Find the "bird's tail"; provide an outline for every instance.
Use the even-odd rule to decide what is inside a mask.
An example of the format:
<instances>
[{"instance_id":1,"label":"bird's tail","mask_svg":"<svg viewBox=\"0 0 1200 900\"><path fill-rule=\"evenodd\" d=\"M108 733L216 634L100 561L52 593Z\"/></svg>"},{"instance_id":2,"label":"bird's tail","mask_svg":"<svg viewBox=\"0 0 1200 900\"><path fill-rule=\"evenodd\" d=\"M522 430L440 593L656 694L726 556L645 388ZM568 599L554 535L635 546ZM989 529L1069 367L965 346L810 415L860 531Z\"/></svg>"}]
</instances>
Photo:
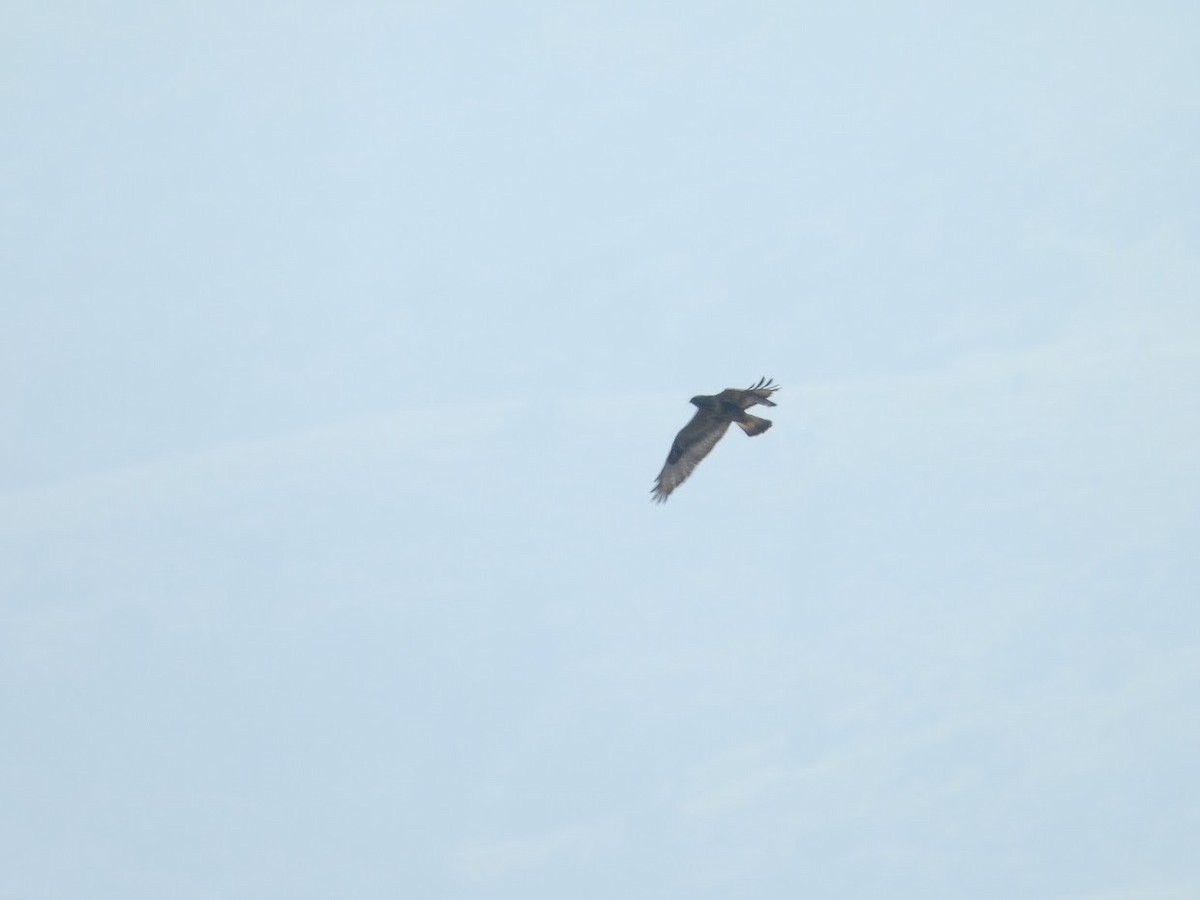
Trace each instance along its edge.
<instances>
[{"instance_id":1,"label":"bird's tail","mask_svg":"<svg viewBox=\"0 0 1200 900\"><path fill-rule=\"evenodd\" d=\"M755 436L767 431L772 425L772 421L746 413L737 423L748 436Z\"/></svg>"}]
</instances>

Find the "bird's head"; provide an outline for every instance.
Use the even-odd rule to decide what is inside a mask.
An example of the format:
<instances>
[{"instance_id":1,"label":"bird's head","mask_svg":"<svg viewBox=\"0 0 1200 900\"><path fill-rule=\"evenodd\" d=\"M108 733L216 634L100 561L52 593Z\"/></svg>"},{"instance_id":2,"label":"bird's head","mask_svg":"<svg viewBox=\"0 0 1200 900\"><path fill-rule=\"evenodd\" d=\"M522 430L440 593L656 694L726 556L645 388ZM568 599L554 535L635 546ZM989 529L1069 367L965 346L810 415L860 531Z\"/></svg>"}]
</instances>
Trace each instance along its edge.
<instances>
[{"instance_id":1,"label":"bird's head","mask_svg":"<svg viewBox=\"0 0 1200 900\"><path fill-rule=\"evenodd\" d=\"M714 405L714 399L712 396L704 395L698 395L691 398L689 402L701 409L712 408Z\"/></svg>"}]
</instances>

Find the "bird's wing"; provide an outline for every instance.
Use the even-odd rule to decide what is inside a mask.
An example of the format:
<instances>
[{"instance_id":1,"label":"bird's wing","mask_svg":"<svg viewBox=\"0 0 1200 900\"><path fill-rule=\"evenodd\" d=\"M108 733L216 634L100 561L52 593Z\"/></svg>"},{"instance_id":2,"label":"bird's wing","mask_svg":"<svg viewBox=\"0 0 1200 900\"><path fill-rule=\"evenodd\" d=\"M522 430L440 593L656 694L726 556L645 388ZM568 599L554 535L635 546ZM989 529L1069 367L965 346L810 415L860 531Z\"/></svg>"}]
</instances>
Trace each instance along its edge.
<instances>
[{"instance_id":1,"label":"bird's wing","mask_svg":"<svg viewBox=\"0 0 1200 900\"><path fill-rule=\"evenodd\" d=\"M780 388L771 380L763 378L746 390L732 389L727 389L717 396L727 401L746 409L754 405L775 406L774 402L770 400L771 395Z\"/></svg>"},{"instance_id":2,"label":"bird's wing","mask_svg":"<svg viewBox=\"0 0 1200 900\"><path fill-rule=\"evenodd\" d=\"M676 436L664 467L657 477L655 486L652 491L654 502L665 502L669 494L690 475L700 461L704 459L729 428L730 420L701 408Z\"/></svg>"}]
</instances>

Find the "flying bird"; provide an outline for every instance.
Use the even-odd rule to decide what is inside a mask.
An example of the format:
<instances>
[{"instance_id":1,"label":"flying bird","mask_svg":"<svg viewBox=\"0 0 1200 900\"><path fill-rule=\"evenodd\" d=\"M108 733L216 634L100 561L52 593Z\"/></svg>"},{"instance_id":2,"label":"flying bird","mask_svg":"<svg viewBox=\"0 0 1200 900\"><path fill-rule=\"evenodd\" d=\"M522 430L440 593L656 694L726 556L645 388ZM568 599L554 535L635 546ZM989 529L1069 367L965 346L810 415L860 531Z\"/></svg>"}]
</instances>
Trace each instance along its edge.
<instances>
[{"instance_id":1,"label":"flying bird","mask_svg":"<svg viewBox=\"0 0 1200 900\"><path fill-rule=\"evenodd\" d=\"M768 430L773 423L769 420L749 414L745 410L754 405L777 406L769 397L779 388L770 380L763 378L746 390L728 388L716 395L697 395L689 401L699 409L691 420L676 436L667 459L652 491L654 502L663 503L674 489L686 480L695 468L709 453L726 432L731 423L737 423L748 436L756 436Z\"/></svg>"}]
</instances>

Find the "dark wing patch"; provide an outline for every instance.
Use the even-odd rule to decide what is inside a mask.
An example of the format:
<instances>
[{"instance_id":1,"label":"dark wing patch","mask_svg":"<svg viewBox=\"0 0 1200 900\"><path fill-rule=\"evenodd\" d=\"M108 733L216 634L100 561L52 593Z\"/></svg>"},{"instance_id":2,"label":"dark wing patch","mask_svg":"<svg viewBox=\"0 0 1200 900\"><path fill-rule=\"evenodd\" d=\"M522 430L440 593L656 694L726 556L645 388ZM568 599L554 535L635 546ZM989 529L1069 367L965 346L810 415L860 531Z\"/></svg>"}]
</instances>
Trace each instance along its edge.
<instances>
[{"instance_id":1,"label":"dark wing patch","mask_svg":"<svg viewBox=\"0 0 1200 900\"><path fill-rule=\"evenodd\" d=\"M655 502L664 502L672 491L687 479L696 467L709 453L726 432L730 424L730 420L707 410L701 409L677 435L664 466L657 478L652 493Z\"/></svg>"}]
</instances>

